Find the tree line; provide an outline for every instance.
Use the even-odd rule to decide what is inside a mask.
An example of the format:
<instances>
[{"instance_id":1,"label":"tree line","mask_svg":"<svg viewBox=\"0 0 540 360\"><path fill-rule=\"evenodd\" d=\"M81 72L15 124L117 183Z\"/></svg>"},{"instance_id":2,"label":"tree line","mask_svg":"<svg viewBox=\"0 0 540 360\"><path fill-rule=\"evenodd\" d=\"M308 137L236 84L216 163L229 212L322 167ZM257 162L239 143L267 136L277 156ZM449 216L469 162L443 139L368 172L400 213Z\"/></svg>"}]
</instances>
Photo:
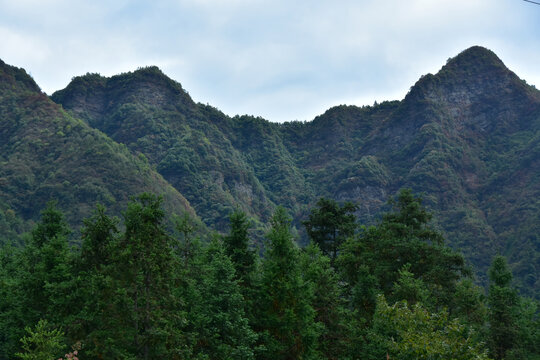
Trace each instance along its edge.
<instances>
[{"instance_id":1,"label":"tree line","mask_svg":"<svg viewBox=\"0 0 540 360\"><path fill-rule=\"evenodd\" d=\"M289 215L281 206L274 212L261 256L250 238L250 220L239 209L230 215L230 230L226 235L213 234L205 241L199 237L194 220L186 213L176 219L176 232L167 231L161 197L146 193L132 199L123 214L123 221L109 215L101 204L84 223L79 247L69 246L70 229L53 201L42 211L41 218L21 247L5 245L0 252L0 359L14 359L258 359L540 359L540 325L537 302L519 296L512 284L512 274L502 256L494 257L489 273L489 289L485 290L476 285L462 255L445 245L443 236L431 224L431 215L410 190L403 190L388 202L392 208L373 226L358 226L355 215L356 205L321 198L303 223L311 241L304 249L297 246Z\"/></svg>"}]
</instances>

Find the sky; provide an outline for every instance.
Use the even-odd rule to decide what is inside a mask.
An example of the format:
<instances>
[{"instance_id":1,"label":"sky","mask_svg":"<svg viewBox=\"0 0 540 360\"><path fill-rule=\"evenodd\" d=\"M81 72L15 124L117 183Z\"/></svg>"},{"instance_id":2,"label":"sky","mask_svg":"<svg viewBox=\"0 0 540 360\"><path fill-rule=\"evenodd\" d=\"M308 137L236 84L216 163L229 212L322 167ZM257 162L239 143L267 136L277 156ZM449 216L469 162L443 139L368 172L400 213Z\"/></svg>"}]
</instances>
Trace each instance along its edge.
<instances>
[{"instance_id":1,"label":"sky","mask_svg":"<svg viewBox=\"0 0 540 360\"><path fill-rule=\"evenodd\" d=\"M422 74L436 72L453 56L473 45L481 45L494 51L508 67L527 82L540 88L540 6L520 0L156 0L0 0L0 59L9 64L24 68L47 94L66 87L72 77L90 72L108 76L135 70L141 66L156 65L167 75L180 83L196 102L207 103L230 115L248 114L279 122L296 120L309 121L334 105L369 105L386 100L401 100Z\"/></svg>"}]
</instances>

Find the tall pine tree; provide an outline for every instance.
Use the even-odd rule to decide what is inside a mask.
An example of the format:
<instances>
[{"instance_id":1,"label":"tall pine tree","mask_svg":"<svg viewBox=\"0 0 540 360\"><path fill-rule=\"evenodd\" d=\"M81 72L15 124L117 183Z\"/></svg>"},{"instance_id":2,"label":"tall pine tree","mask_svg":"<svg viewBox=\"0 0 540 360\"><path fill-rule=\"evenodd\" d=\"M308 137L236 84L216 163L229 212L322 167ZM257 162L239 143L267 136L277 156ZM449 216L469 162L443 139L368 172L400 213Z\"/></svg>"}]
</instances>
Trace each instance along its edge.
<instances>
[{"instance_id":1,"label":"tall pine tree","mask_svg":"<svg viewBox=\"0 0 540 360\"><path fill-rule=\"evenodd\" d=\"M260 358L277 360L282 359L311 359L317 357L317 342L321 329L320 325L315 320L316 313L312 306L314 298L313 285L302 278L299 260L299 250L293 240L290 228L290 219L283 207L278 207L271 220L272 227L267 235L268 246L262 265L262 282L258 302L258 329L262 334L263 345L267 348Z\"/></svg>"},{"instance_id":2,"label":"tall pine tree","mask_svg":"<svg viewBox=\"0 0 540 360\"><path fill-rule=\"evenodd\" d=\"M141 359L164 357L172 357L175 349L180 345L176 343L179 339L170 333L171 329L179 328L182 320L178 315L178 306L172 290L175 285L175 262L172 239L166 232L163 225L164 213L161 206L163 198L145 193L130 202L124 214L125 232L118 244L118 255L113 276L116 283L115 303L119 319L117 335L123 338L125 348L134 356Z\"/></svg>"},{"instance_id":3,"label":"tall pine tree","mask_svg":"<svg viewBox=\"0 0 540 360\"><path fill-rule=\"evenodd\" d=\"M490 346L491 352L495 359L499 360L505 358L507 352L512 349L516 340L517 332L516 313L519 298L515 289L511 287L512 275L505 258L501 256L496 256L493 260L488 274L490 280L488 300L489 310L489 328Z\"/></svg>"}]
</instances>

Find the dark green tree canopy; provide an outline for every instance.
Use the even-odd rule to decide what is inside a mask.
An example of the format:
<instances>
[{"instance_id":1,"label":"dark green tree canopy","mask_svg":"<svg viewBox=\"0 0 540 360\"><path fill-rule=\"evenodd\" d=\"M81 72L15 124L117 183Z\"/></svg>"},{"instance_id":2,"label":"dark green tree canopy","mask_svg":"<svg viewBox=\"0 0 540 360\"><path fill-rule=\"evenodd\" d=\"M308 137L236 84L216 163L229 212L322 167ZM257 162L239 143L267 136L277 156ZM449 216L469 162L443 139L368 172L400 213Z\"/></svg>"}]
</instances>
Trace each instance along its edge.
<instances>
[{"instance_id":1,"label":"dark green tree canopy","mask_svg":"<svg viewBox=\"0 0 540 360\"><path fill-rule=\"evenodd\" d=\"M255 251L250 248L250 241L248 232L249 226L249 222L245 213L239 210L235 210L230 216L230 231L228 235L224 236L224 246L226 254L230 257L235 268L236 276L242 285L249 281L248 278L254 269L255 263Z\"/></svg>"},{"instance_id":2,"label":"dark green tree canopy","mask_svg":"<svg viewBox=\"0 0 540 360\"><path fill-rule=\"evenodd\" d=\"M318 245L325 255L329 256L333 265L337 255L338 250L347 238L353 236L357 227L356 220L354 213L358 207L354 204L350 202L345 202L342 206L332 199L320 198L317 203L315 208L312 209L307 220L303 222L309 237L312 241Z\"/></svg>"},{"instance_id":3,"label":"dark green tree canopy","mask_svg":"<svg viewBox=\"0 0 540 360\"><path fill-rule=\"evenodd\" d=\"M496 360L505 359L506 355L515 345L518 328L517 323L517 311L519 304L519 298L516 290L511 286L512 274L508 266L505 258L501 256L496 256L493 260L489 272L490 283L488 299L489 311L489 324L490 346L491 352Z\"/></svg>"},{"instance_id":4,"label":"dark green tree canopy","mask_svg":"<svg viewBox=\"0 0 540 360\"><path fill-rule=\"evenodd\" d=\"M374 310L374 294L378 291L390 297L394 291L401 293L408 292L411 297L411 290L415 293L414 297L426 297L425 290L429 290L432 298L437 299L441 305L448 306L460 278L469 273L462 255L445 246L443 235L429 224L432 215L422 206L421 198L413 195L410 190L402 190L396 198L389 201L393 208L389 213L384 214L381 221L375 226L365 228L354 238L348 240L344 246L338 262L338 267L351 287L351 291L359 296L358 303L363 305L368 312Z\"/></svg>"}]
</instances>

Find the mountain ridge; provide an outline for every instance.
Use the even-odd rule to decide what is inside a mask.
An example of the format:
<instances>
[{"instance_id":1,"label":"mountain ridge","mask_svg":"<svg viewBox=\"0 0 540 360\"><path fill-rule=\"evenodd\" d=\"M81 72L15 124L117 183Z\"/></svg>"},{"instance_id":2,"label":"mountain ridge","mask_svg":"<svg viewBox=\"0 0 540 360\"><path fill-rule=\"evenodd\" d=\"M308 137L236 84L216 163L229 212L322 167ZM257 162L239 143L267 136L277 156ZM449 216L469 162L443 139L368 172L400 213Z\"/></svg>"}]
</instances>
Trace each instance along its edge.
<instances>
[{"instance_id":1,"label":"mountain ridge","mask_svg":"<svg viewBox=\"0 0 540 360\"><path fill-rule=\"evenodd\" d=\"M75 231L80 225L82 219L90 215L96 201L108 206L118 215L131 196L144 191L163 194L165 208L169 211L179 213L183 211L194 213L188 201L150 168L146 160L129 153L125 146L114 142L105 134L68 114L44 94L25 71L2 63L0 67L0 160L0 184L0 201L8 210L12 210L24 221L34 221L50 199L57 199L61 209L65 211L67 219Z\"/></svg>"},{"instance_id":2,"label":"mountain ridge","mask_svg":"<svg viewBox=\"0 0 540 360\"><path fill-rule=\"evenodd\" d=\"M156 170L178 191L185 196L208 226L223 231L227 230L229 213L237 207L245 211L254 219L257 236L261 237L272 210L277 205L284 205L291 213L301 237L303 232L301 221L320 196L358 202L358 217L362 223L373 223L389 198L404 186L424 194L425 204L435 213L436 225L443 230L450 244L462 249L481 274L485 272L492 256L500 252L509 258L523 291L537 295L540 288L539 245L540 183L539 149L540 93L520 79L491 51L481 47L472 47L452 58L437 73L423 76L412 87L403 100L382 102L373 106L335 106L308 122L272 123L262 118L247 115L230 117L212 106L195 103L179 83L169 78L155 66L106 78L93 74L77 77L64 89L50 96L70 114L105 133L114 141L125 145L130 153L148 159L148 167Z\"/></svg>"}]
</instances>

